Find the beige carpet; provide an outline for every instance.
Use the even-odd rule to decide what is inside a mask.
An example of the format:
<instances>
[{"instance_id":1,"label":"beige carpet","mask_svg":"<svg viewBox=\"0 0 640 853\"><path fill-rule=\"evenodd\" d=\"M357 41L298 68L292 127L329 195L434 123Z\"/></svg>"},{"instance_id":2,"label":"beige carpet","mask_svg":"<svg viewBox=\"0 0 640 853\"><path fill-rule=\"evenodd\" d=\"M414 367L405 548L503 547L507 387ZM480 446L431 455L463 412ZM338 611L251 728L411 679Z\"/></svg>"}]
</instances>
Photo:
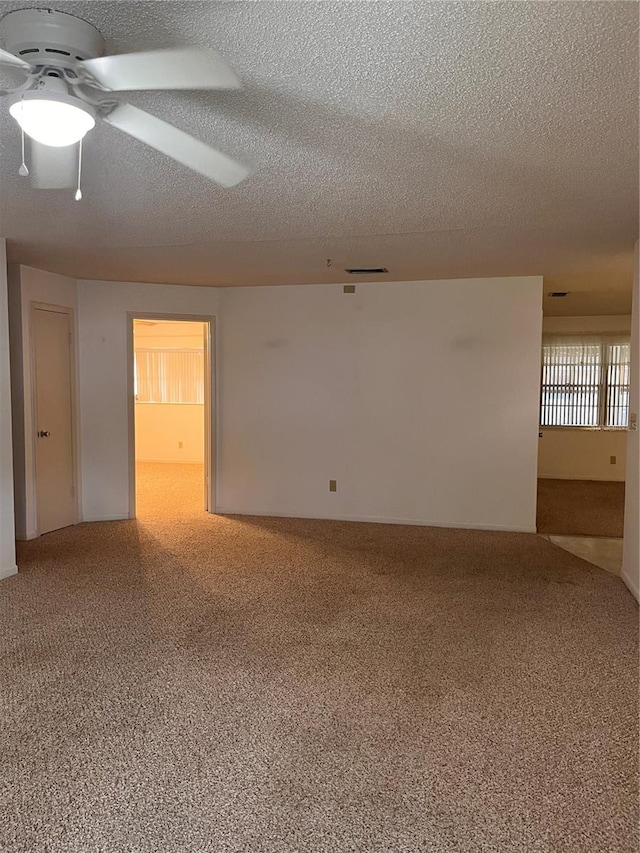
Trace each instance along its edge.
<instances>
[{"instance_id":1,"label":"beige carpet","mask_svg":"<svg viewBox=\"0 0 640 853\"><path fill-rule=\"evenodd\" d=\"M492 853L630 853L637 850L637 607L621 581L536 536L300 520L213 517L166 502L166 515L135 522L98 523L62 530L20 547L20 574L0 583L1 729L0 850L6 853L194 853Z\"/></svg>"},{"instance_id":2,"label":"beige carpet","mask_svg":"<svg viewBox=\"0 0 640 853\"><path fill-rule=\"evenodd\" d=\"M141 519L165 516L172 518L184 515L196 515L204 513L204 464L136 462L136 516Z\"/></svg>"},{"instance_id":3,"label":"beige carpet","mask_svg":"<svg viewBox=\"0 0 640 853\"><path fill-rule=\"evenodd\" d=\"M551 534L597 536L616 538L623 537L624 515L624 496L625 486L623 482L540 479L538 483L537 525L539 533Z\"/></svg>"}]
</instances>

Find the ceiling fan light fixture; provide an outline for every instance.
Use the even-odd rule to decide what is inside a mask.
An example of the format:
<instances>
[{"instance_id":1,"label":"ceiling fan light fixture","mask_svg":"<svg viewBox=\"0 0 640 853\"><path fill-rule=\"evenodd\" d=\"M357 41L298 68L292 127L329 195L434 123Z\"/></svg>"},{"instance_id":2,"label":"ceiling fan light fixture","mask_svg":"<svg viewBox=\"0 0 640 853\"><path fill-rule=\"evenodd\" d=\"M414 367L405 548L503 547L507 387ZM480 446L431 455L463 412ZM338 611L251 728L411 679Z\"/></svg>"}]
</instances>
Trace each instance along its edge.
<instances>
[{"instance_id":1,"label":"ceiling fan light fixture","mask_svg":"<svg viewBox=\"0 0 640 853\"><path fill-rule=\"evenodd\" d=\"M95 125L95 112L91 106L77 98L67 94L35 90L23 93L10 104L9 112L26 134L39 143L53 147L64 147L78 143Z\"/></svg>"}]
</instances>

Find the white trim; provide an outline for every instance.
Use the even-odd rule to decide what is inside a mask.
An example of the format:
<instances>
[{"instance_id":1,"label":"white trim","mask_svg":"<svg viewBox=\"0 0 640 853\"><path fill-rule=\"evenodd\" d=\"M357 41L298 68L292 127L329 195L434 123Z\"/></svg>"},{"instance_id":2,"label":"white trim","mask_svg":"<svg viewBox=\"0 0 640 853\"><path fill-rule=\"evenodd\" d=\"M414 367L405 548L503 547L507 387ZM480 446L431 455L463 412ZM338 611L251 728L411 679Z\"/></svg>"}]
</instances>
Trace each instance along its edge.
<instances>
[{"instance_id":1,"label":"white trim","mask_svg":"<svg viewBox=\"0 0 640 853\"><path fill-rule=\"evenodd\" d=\"M126 520L130 520L130 517L128 513L122 514L121 512L116 514L110 514L102 516L92 516L86 517L82 520L88 523L92 522L115 521Z\"/></svg>"},{"instance_id":2,"label":"white trim","mask_svg":"<svg viewBox=\"0 0 640 853\"><path fill-rule=\"evenodd\" d=\"M633 577L628 574L623 570L620 576L623 581L629 590L636 600L640 603L640 590L638 586Z\"/></svg>"},{"instance_id":3,"label":"white trim","mask_svg":"<svg viewBox=\"0 0 640 853\"><path fill-rule=\"evenodd\" d=\"M18 570L17 565L13 565L5 568L0 568L0 580L2 580L15 575L18 574Z\"/></svg>"},{"instance_id":4,"label":"white trim","mask_svg":"<svg viewBox=\"0 0 640 853\"><path fill-rule=\"evenodd\" d=\"M502 532L537 533L537 528L526 526L494 525L481 523L449 522L416 519L394 518L371 516L353 516L321 515L317 514L309 515L274 510L270 511L222 508L218 507L215 513L219 515L231 515L322 520L327 520L413 526L422 526L457 529L481 530Z\"/></svg>"},{"instance_id":5,"label":"white trim","mask_svg":"<svg viewBox=\"0 0 640 853\"><path fill-rule=\"evenodd\" d=\"M29 541L38 538L39 536L38 532L34 530L30 530L23 535L16 535L16 541Z\"/></svg>"},{"instance_id":6,"label":"white trim","mask_svg":"<svg viewBox=\"0 0 640 853\"><path fill-rule=\"evenodd\" d=\"M539 431L557 431L598 432L628 432L630 428L622 426L590 426L568 425L539 425Z\"/></svg>"}]
</instances>

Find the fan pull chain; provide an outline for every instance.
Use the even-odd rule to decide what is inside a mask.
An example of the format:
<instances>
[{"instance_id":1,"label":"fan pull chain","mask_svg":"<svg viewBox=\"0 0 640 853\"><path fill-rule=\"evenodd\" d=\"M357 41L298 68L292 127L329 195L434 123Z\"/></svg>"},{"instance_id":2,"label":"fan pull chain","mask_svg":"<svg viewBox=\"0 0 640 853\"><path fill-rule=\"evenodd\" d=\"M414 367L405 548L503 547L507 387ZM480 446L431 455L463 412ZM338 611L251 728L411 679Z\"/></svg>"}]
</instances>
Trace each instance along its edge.
<instances>
[{"instance_id":1,"label":"fan pull chain","mask_svg":"<svg viewBox=\"0 0 640 853\"><path fill-rule=\"evenodd\" d=\"M82 200L82 193L80 187L81 178L82 156L82 138L79 142L78 161L77 189L74 197L76 201Z\"/></svg>"},{"instance_id":2,"label":"fan pull chain","mask_svg":"<svg viewBox=\"0 0 640 853\"><path fill-rule=\"evenodd\" d=\"M26 165L25 160L25 135L24 130L21 129L21 164L18 171L19 175L24 177L29 175L29 170ZM21 110L23 107L24 102L22 97L21 102Z\"/></svg>"}]
</instances>

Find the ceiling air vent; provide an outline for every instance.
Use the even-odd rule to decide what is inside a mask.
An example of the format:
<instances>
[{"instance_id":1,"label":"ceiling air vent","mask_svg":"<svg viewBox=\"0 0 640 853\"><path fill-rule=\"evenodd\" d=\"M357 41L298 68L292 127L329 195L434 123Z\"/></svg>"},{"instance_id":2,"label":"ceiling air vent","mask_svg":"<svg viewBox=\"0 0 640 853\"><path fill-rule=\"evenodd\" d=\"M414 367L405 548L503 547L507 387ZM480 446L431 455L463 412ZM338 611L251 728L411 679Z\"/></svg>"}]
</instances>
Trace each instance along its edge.
<instances>
[{"instance_id":1,"label":"ceiling air vent","mask_svg":"<svg viewBox=\"0 0 640 853\"><path fill-rule=\"evenodd\" d=\"M350 274L359 275L366 275L381 274L388 273L388 269L380 267L381 268L346 268L345 271Z\"/></svg>"},{"instance_id":2,"label":"ceiling air vent","mask_svg":"<svg viewBox=\"0 0 640 853\"><path fill-rule=\"evenodd\" d=\"M551 298L564 298L568 296L570 292L564 291L553 291L546 294Z\"/></svg>"}]
</instances>

